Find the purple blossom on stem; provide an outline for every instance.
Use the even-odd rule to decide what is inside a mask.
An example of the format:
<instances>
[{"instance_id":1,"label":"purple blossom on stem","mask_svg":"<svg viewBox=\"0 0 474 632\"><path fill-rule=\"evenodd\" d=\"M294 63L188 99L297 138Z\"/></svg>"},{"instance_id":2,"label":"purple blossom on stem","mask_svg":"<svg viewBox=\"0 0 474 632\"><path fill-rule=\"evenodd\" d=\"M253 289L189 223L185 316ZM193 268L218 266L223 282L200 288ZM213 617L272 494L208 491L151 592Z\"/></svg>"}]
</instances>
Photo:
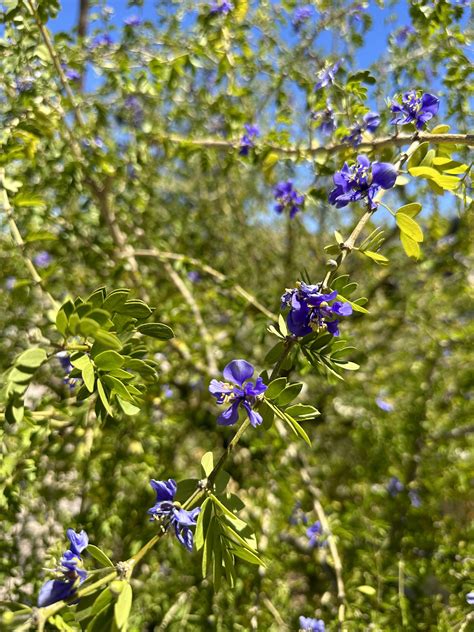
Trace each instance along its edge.
<instances>
[{"instance_id":1,"label":"purple blossom on stem","mask_svg":"<svg viewBox=\"0 0 474 632\"><path fill-rule=\"evenodd\" d=\"M124 20L124 24L127 26L131 27L135 27L141 25L142 21L142 20L139 16L135 15L127 16Z\"/></svg>"},{"instance_id":2,"label":"purple blossom on stem","mask_svg":"<svg viewBox=\"0 0 474 632\"><path fill-rule=\"evenodd\" d=\"M404 125L414 122L417 130L421 130L430 119L437 114L439 107L439 99L435 96L426 92L421 96L414 90L403 93L401 104L393 99L391 105L391 110L394 115L391 121L392 124L399 124Z\"/></svg>"},{"instance_id":3,"label":"purple blossom on stem","mask_svg":"<svg viewBox=\"0 0 474 632\"><path fill-rule=\"evenodd\" d=\"M308 617L300 616L299 621L300 630L303 632L325 632L325 625L323 620Z\"/></svg>"},{"instance_id":4,"label":"purple blossom on stem","mask_svg":"<svg viewBox=\"0 0 474 632\"><path fill-rule=\"evenodd\" d=\"M306 5L297 8L294 12L292 19L292 24L295 31L298 32L303 24L311 17L312 12L312 8L310 5Z\"/></svg>"},{"instance_id":5,"label":"purple blossom on stem","mask_svg":"<svg viewBox=\"0 0 474 632\"><path fill-rule=\"evenodd\" d=\"M336 127L336 124L334 116L334 111L331 105L328 103L325 110L318 112L313 112L311 116L313 120L320 121L319 129L321 133L327 135L331 135L334 131Z\"/></svg>"},{"instance_id":6,"label":"purple blossom on stem","mask_svg":"<svg viewBox=\"0 0 474 632\"><path fill-rule=\"evenodd\" d=\"M380 188L387 190L394 186L397 176L397 172L393 165L389 163L383 163L375 162L371 164L366 155L359 155L356 163L349 167L345 162L342 169L334 175L333 179L336 186L329 194L329 202L339 208L345 207L351 202L363 199L367 199L369 206L372 210L376 208L373 198Z\"/></svg>"},{"instance_id":7,"label":"purple blossom on stem","mask_svg":"<svg viewBox=\"0 0 474 632\"><path fill-rule=\"evenodd\" d=\"M73 529L67 529L67 536L70 541L71 545L69 550L65 551L61 559L57 572L62 574L62 578L50 580L45 583L40 590L38 598L38 607L45 607L61 600L68 599L73 596L78 587L87 577L87 572L82 566L82 562L81 553L87 548L89 541L87 533L83 530L77 534Z\"/></svg>"},{"instance_id":8,"label":"purple blossom on stem","mask_svg":"<svg viewBox=\"0 0 474 632\"><path fill-rule=\"evenodd\" d=\"M248 156L249 150L255 146L254 143L255 138L260 135L260 130L258 126L251 124L244 124L245 134L241 137L240 144L239 155L244 156Z\"/></svg>"},{"instance_id":9,"label":"purple blossom on stem","mask_svg":"<svg viewBox=\"0 0 474 632\"><path fill-rule=\"evenodd\" d=\"M78 81L82 78L81 77L80 73L76 70L68 67L65 67L65 75L68 80L73 81Z\"/></svg>"},{"instance_id":10,"label":"purple blossom on stem","mask_svg":"<svg viewBox=\"0 0 474 632\"><path fill-rule=\"evenodd\" d=\"M335 291L322 295L320 285L309 285L302 282L297 284L297 288L287 289L281 300L281 308L290 308L287 318L288 330L299 338L324 328L334 336L339 336L339 330L338 326L340 317L351 316L353 307L348 303L334 300L339 292Z\"/></svg>"},{"instance_id":11,"label":"purple blossom on stem","mask_svg":"<svg viewBox=\"0 0 474 632\"><path fill-rule=\"evenodd\" d=\"M188 550L191 551L193 547L193 534L190 527L196 526L196 519L200 511L200 507L188 511L182 508L180 504L174 500L177 489L176 481L172 479L165 481L160 481L152 479L150 483L156 494L156 501L154 506L147 511L152 516L151 520L161 520L163 525L167 529L171 527L175 530L176 539Z\"/></svg>"},{"instance_id":12,"label":"purple blossom on stem","mask_svg":"<svg viewBox=\"0 0 474 632\"><path fill-rule=\"evenodd\" d=\"M18 79L15 81L16 89L19 94L30 91L34 86L35 82L34 78L30 76L29 76L22 78Z\"/></svg>"},{"instance_id":13,"label":"purple blossom on stem","mask_svg":"<svg viewBox=\"0 0 474 632\"><path fill-rule=\"evenodd\" d=\"M395 497L404 490L404 485L397 477L393 476L389 479L389 481L386 487L387 491L388 492L390 496Z\"/></svg>"},{"instance_id":14,"label":"purple blossom on stem","mask_svg":"<svg viewBox=\"0 0 474 632\"><path fill-rule=\"evenodd\" d=\"M317 78L318 80L315 86L315 91L325 87L334 83L335 76L343 60L338 60L335 64L329 65L318 73Z\"/></svg>"},{"instance_id":15,"label":"purple blossom on stem","mask_svg":"<svg viewBox=\"0 0 474 632\"><path fill-rule=\"evenodd\" d=\"M232 425L237 422L239 414L239 407L244 408L252 426L255 427L261 424L263 420L261 414L252 409L260 397L266 391L267 387L263 382L262 378L258 377L254 383L249 381L252 377L255 370L252 364L244 360L241 359L232 361L224 368L223 375L227 382L219 381L215 379L211 380L209 387L209 391L216 399L218 404L230 404L228 408L218 416L217 423L220 425Z\"/></svg>"},{"instance_id":16,"label":"purple blossom on stem","mask_svg":"<svg viewBox=\"0 0 474 632\"><path fill-rule=\"evenodd\" d=\"M306 534L309 539L308 546L311 548L318 547L322 545L320 537L323 533L321 522L318 520L313 524L306 530Z\"/></svg>"},{"instance_id":17,"label":"purple blossom on stem","mask_svg":"<svg viewBox=\"0 0 474 632\"><path fill-rule=\"evenodd\" d=\"M290 218L293 218L300 209L304 203L304 195L299 194L294 188L292 180L279 182L274 189L274 196L278 203L274 206L274 210L278 213L282 213L285 209L289 209Z\"/></svg>"},{"instance_id":18,"label":"purple blossom on stem","mask_svg":"<svg viewBox=\"0 0 474 632\"><path fill-rule=\"evenodd\" d=\"M112 45L113 43L112 37L107 33L103 34L100 34L95 37L92 41L89 47L93 50L100 47L107 47Z\"/></svg>"},{"instance_id":19,"label":"purple blossom on stem","mask_svg":"<svg viewBox=\"0 0 474 632\"><path fill-rule=\"evenodd\" d=\"M191 281L193 283L198 283L201 279L201 274L196 270L192 270L188 272L187 276L190 282Z\"/></svg>"},{"instance_id":20,"label":"purple blossom on stem","mask_svg":"<svg viewBox=\"0 0 474 632\"><path fill-rule=\"evenodd\" d=\"M227 0L223 0L222 2L215 2L211 5L210 10L210 15L214 15L218 14L222 15L226 15L232 11L234 7L232 3Z\"/></svg>"},{"instance_id":21,"label":"purple blossom on stem","mask_svg":"<svg viewBox=\"0 0 474 632\"><path fill-rule=\"evenodd\" d=\"M380 115L376 112L370 112L364 115L362 123L356 123L352 128L349 135L345 136L343 140L351 143L355 147L359 145L362 141L362 135L364 131L374 132L380 124Z\"/></svg>"},{"instance_id":22,"label":"purple blossom on stem","mask_svg":"<svg viewBox=\"0 0 474 632\"><path fill-rule=\"evenodd\" d=\"M39 268L43 268L49 266L52 260L52 258L50 254L46 251L42 251L36 255L33 259L33 263Z\"/></svg>"}]
</instances>

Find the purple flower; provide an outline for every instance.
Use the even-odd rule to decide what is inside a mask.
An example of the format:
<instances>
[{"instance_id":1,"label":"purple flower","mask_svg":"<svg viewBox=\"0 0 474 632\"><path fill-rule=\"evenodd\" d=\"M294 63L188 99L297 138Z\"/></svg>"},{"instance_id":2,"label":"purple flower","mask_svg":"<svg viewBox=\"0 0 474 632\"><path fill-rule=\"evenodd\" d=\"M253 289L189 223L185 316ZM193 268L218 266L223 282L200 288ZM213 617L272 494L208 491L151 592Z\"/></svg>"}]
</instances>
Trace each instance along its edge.
<instances>
[{"instance_id":1,"label":"purple flower","mask_svg":"<svg viewBox=\"0 0 474 632\"><path fill-rule=\"evenodd\" d=\"M299 621L300 630L303 632L325 632L325 625L323 620L308 617L300 616Z\"/></svg>"},{"instance_id":2,"label":"purple flower","mask_svg":"<svg viewBox=\"0 0 474 632\"><path fill-rule=\"evenodd\" d=\"M412 90L404 93L402 97L402 104L392 99L391 110L394 115L391 121L392 124L400 124L402 125L414 122L418 130L421 130L430 119L437 114L439 107L439 99L435 96L428 93L425 93L420 97L416 91Z\"/></svg>"},{"instance_id":3,"label":"purple flower","mask_svg":"<svg viewBox=\"0 0 474 632\"><path fill-rule=\"evenodd\" d=\"M391 412L395 409L393 405L382 398L378 396L375 400L376 405L382 410L386 412Z\"/></svg>"},{"instance_id":4,"label":"purple flower","mask_svg":"<svg viewBox=\"0 0 474 632\"><path fill-rule=\"evenodd\" d=\"M177 489L177 485L175 480L159 481L153 479L149 482L156 493L156 501L154 506L147 511L152 516L151 520L161 520L165 528L174 527L176 538L185 548L191 551L193 547L193 534L190 527L196 526L196 519L200 511L200 507L188 511L182 508L180 503L174 501Z\"/></svg>"},{"instance_id":5,"label":"purple flower","mask_svg":"<svg viewBox=\"0 0 474 632\"><path fill-rule=\"evenodd\" d=\"M287 318L288 330L299 338L324 328L334 336L339 336L338 322L340 317L351 316L352 308L350 304L334 300L338 293L334 291L327 294L320 293L320 285L310 285L302 282L297 284L297 288L287 289L281 300L281 308L290 308ZM330 306L330 301L334 301Z\"/></svg>"},{"instance_id":6,"label":"purple flower","mask_svg":"<svg viewBox=\"0 0 474 632\"><path fill-rule=\"evenodd\" d=\"M407 25L403 27L402 27L396 31L395 36L395 43L400 46L401 45L405 42L408 36L416 33L416 31L411 25Z\"/></svg>"},{"instance_id":7,"label":"purple flower","mask_svg":"<svg viewBox=\"0 0 474 632\"><path fill-rule=\"evenodd\" d=\"M22 78L16 79L15 83L16 89L19 94L30 91L34 86L35 82L34 78L30 76Z\"/></svg>"},{"instance_id":8,"label":"purple flower","mask_svg":"<svg viewBox=\"0 0 474 632\"><path fill-rule=\"evenodd\" d=\"M70 357L66 351L60 351L56 355L66 375L65 376L63 382L68 385L70 389L73 389L79 381L79 378L72 378L68 376L74 368L70 361Z\"/></svg>"},{"instance_id":9,"label":"purple flower","mask_svg":"<svg viewBox=\"0 0 474 632\"><path fill-rule=\"evenodd\" d=\"M363 118L362 123L356 123L352 128L349 135L345 136L342 140L349 142L355 147L359 145L362 141L362 133L367 130L372 133L376 130L380 123L380 115L375 112L368 112Z\"/></svg>"},{"instance_id":10,"label":"purple flower","mask_svg":"<svg viewBox=\"0 0 474 632\"><path fill-rule=\"evenodd\" d=\"M130 95L125 98L124 102L124 106L132 121L135 126L139 126L143 121L143 116L144 114L142 105L140 101L136 95Z\"/></svg>"},{"instance_id":11,"label":"purple flower","mask_svg":"<svg viewBox=\"0 0 474 632\"><path fill-rule=\"evenodd\" d=\"M191 281L193 283L198 283L201 279L201 274L196 270L192 270L188 272L187 276L190 282Z\"/></svg>"},{"instance_id":12,"label":"purple flower","mask_svg":"<svg viewBox=\"0 0 474 632\"><path fill-rule=\"evenodd\" d=\"M87 548L89 541L87 533L83 530L77 534L73 529L67 529L67 536L71 543L70 549L65 552L61 558L57 572L61 572L64 578L50 580L45 583L40 590L38 598L38 607L45 607L61 600L68 599L73 596L77 588L87 577L87 572L82 566L82 559L80 554Z\"/></svg>"},{"instance_id":13,"label":"purple flower","mask_svg":"<svg viewBox=\"0 0 474 632\"><path fill-rule=\"evenodd\" d=\"M249 154L249 150L254 147L254 139L260 135L260 130L258 126L251 124L245 124L244 127L246 133L241 137L239 154L243 156L247 156Z\"/></svg>"},{"instance_id":14,"label":"purple flower","mask_svg":"<svg viewBox=\"0 0 474 632\"><path fill-rule=\"evenodd\" d=\"M319 129L322 134L329 135L333 133L336 127L334 115L334 110L328 102L326 109L321 112L314 112L311 116L313 120L319 120L320 122Z\"/></svg>"},{"instance_id":15,"label":"purple flower","mask_svg":"<svg viewBox=\"0 0 474 632\"><path fill-rule=\"evenodd\" d=\"M403 483L396 477L394 476L390 478L386 488L390 496L395 497L404 490L404 486Z\"/></svg>"},{"instance_id":16,"label":"purple flower","mask_svg":"<svg viewBox=\"0 0 474 632\"><path fill-rule=\"evenodd\" d=\"M421 498L416 490L410 490L408 493L411 505L416 508L419 508L422 504Z\"/></svg>"},{"instance_id":17,"label":"purple flower","mask_svg":"<svg viewBox=\"0 0 474 632\"><path fill-rule=\"evenodd\" d=\"M466 602L470 605L474 605L474 591L470 591L470 592L466 594Z\"/></svg>"},{"instance_id":18,"label":"purple flower","mask_svg":"<svg viewBox=\"0 0 474 632\"><path fill-rule=\"evenodd\" d=\"M304 203L304 196L298 193L293 186L293 182L291 180L279 182L274 189L274 196L278 203L274 206L274 210L279 213L282 213L287 207L289 210L290 218L293 218L300 209Z\"/></svg>"},{"instance_id":19,"label":"purple flower","mask_svg":"<svg viewBox=\"0 0 474 632\"><path fill-rule=\"evenodd\" d=\"M215 2L211 5L210 10L210 15L215 15L217 14L226 15L232 11L234 7L232 3L227 0L223 0L222 2Z\"/></svg>"},{"instance_id":20,"label":"purple flower","mask_svg":"<svg viewBox=\"0 0 474 632\"><path fill-rule=\"evenodd\" d=\"M323 531L320 521L318 520L306 530L306 534L309 539L308 546L313 549L315 546L321 546L320 536L322 535Z\"/></svg>"},{"instance_id":21,"label":"purple flower","mask_svg":"<svg viewBox=\"0 0 474 632\"><path fill-rule=\"evenodd\" d=\"M135 15L131 15L124 19L124 24L127 26L134 27L138 26L142 23L142 19L139 16Z\"/></svg>"},{"instance_id":22,"label":"purple flower","mask_svg":"<svg viewBox=\"0 0 474 632\"><path fill-rule=\"evenodd\" d=\"M100 34L95 37L92 41L89 47L93 50L100 47L107 47L113 44L113 41L111 36L107 33L103 34Z\"/></svg>"},{"instance_id":23,"label":"purple flower","mask_svg":"<svg viewBox=\"0 0 474 632\"><path fill-rule=\"evenodd\" d=\"M261 395L266 391L267 387L263 382L262 378L258 377L254 383L248 381L253 375L255 370L252 364L244 360L232 360L225 368L223 372L223 377L228 381L224 382L215 379L211 380L209 387L209 391L216 399L218 404L231 404L223 413L218 416L217 423L221 425L232 425L236 423L238 419L240 405L244 408L253 427L260 425L263 420L261 415L252 409Z\"/></svg>"},{"instance_id":24,"label":"purple flower","mask_svg":"<svg viewBox=\"0 0 474 632\"><path fill-rule=\"evenodd\" d=\"M335 75L341 64L343 60L340 60L332 65L327 66L327 67L319 72L317 76L318 81L315 86L315 91L334 83Z\"/></svg>"},{"instance_id":25,"label":"purple flower","mask_svg":"<svg viewBox=\"0 0 474 632\"><path fill-rule=\"evenodd\" d=\"M312 11L312 7L309 5L304 5L306 6L299 7L295 10L292 19L292 24L295 31L298 32L303 24L311 17Z\"/></svg>"},{"instance_id":26,"label":"purple flower","mask_svg":"<svg viewBox=\"0 0 474 632\"><path fill-rule=\"evenodd\" d=\"M65 77L71 81L78 81L82 78L81 77L80 73L76 70L71 68L65 67Z\"/></svg>"},{"instance_id":27,"label":"purple flower","mask_svg":"<svg viewBox=\"0 0 474 632\"><path fill-rule=\"evenodd\" d=\"M333 179L336 186L329 194L329 202L339 208L344 207L351 202L360 200L366 198L371 209L375 209L376 205L372 200L380 188L387 189L394 187L397 176L397 170L389 163L383 163L375 162L371 164L366 155L359 155L355 164L350 167L345 162L342 169L334 175Z\"/></svg>"},{"instance_id":28,"label":"purple flower","mask_svg":"<svg viewBox=\"0 0 474 632\"><path fill-rule=\"evenodd\" d=\"M52 258L50 254L46 251L42 251L36 255L33 259L33 262L37 267L42 268L49 266L52 260Z\"/></svg>"}]
</instances>

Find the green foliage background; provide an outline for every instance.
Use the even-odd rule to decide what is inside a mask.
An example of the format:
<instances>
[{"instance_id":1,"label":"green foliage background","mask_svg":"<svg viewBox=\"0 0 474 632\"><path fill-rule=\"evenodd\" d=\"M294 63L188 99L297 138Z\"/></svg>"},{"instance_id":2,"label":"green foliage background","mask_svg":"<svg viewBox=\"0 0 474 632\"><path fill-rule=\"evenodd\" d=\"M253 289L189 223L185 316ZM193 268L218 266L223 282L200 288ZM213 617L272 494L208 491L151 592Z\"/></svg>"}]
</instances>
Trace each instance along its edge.
<instances>
[{"instance_id":1,"label":"green foliage background","mask_svg":"<svg viewBox=\"0 0 474 632\"><path fill-rule=\"evenodd\" d=\"M153 502L149 478L198 478L200 457L209 450L217 457L232 436L232 430L216 426L217 410L206 388L212 375L235 357L247 358L260 370L270 368L264 357L276 340L265 330L284 290L307 273L313 284L323 278L334 228L347 235L363 211L356 204L337 212L326 203L332 174L357 153L350 145L336 152L308 152L303 147L322 141L310 112L324 109L327 93L314 93L315 78L329 54L314 41L323 28L334 34L330 59L346 58L331 99L341 114L334 139L339 142L351 124L376 104L382 116L381 137L391 132L385 98L414 87L435 92L443 103L438 123L449 123L459 134L469 132L469 77L467 9L447 1L410 3L410 16L417 35L401 46L391 36L385 53L366 69L355 64L378 3L355 24L349 17L355 3L314 2L318 16L295 36L288 21L297 4L236 1L232 15L210 19L206 2L158 2L155 21L119 31L91 20L87 41L72 32L54 35L58 62L97 77L86 90L69 81L74 100L65 92L27 3L7 1L2 48L0 159L15 220L26 243L21 250L12 241L5 213L1 215L1 368L7 370L21 350L58 341L54 312L42 287L58 301L88 295L99 286L127 288L156 308L155 316L175 330L174 341L147 340L147 353L157 361L158 380L148 388L140 413L97 420L92 401L77 402L56 359L40 368L27 392L25 418L19 423L2 422L2 599L33 604L45 575L63 551L65 527L82 528L115 562L133 555L155 532L145 513ZM350 357L362 367L345 375L345 381L324 378L299 359L291 374L305 383L300 401L316 406L322 416L303 425L313 441L311 450L276 421L272 428L247 431L227 468L232 477L230 489L246 503L242 515L254 528L266 568L239 562L235 588L223 585L216 594L208 579L201 579L200 553L189 554L170 537L160 542L134 573L131 630L297 630L298 615L321 617L329 629L337 629L338 601L334 561L327 546L309 550L304 526L288 522L296 501L315 522L315 499L321 503L337 542L347 602L345 630L468 630L469 532L472 521L472 371L468 365L472 338L472 216L468 189L440 192L426 180L415 178L383 199L393 208L415 201L422 203L423 253L418 263L403 254L394 220L381 208L368 228L384 227L386 267L354 252L343 268L368 299L369 314L355 314L343 324L343 336L358 349ZM271 211L273 184L292 176L306 194L305 210L291 223ZM263 132L249 158L238 157L238 139L248 121L258 122ZM53 262L40 270L41 286L33 283L24 262L46 249ZM90 40L106 27L113 30L114 45L91 49ZM398 149L389 144L370 153L377 159L395 162ZM36 2L44 24L59 10L55 2ZM398 476L406 490L392 498L385 488L391 476ZM143 111L138 121L125 100L135 94ZM469 165L468 149L459 146L455 158ZM376 406L377 396L394 405L391 413ZM31 88L19 93L18 81L33 78ZM412 506L407 490L418 492L421 506ZM100 3L91 3L91 12L100 14ZM187 276L199 271L197 283Z\"/></svg>"}]
</instances>

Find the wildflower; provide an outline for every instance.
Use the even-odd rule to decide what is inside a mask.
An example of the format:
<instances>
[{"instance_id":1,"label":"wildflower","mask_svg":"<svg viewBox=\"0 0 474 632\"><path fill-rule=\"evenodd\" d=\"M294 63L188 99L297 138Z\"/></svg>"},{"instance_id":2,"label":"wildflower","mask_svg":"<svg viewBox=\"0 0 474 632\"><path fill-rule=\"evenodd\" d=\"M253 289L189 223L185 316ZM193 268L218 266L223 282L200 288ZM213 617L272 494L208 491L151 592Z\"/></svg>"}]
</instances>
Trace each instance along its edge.
<instances>
[{"instance_id":1,"label":"wildflower","mask_svg":"<svg viewBox=\"0 0 474 632\"><path fill-rule=\"evenodd\" d=\"M278 203L274 206L275 212L282 213L287 207L289 210L290 218L293 218L303 205L304 201L304 196L300 194L294 189L293 182L290 180L286 182L282 181L277 184L274 189L274 196Z\"/></svg>"},{"instance_id":2,"label":"wildflower","mask_svg":"<svg viewBox=\"0 0 474 632\"><path fill-rule=\"evenodd\" d=\"M149 482L156 493L156 502L154 506L147 511L152 516L151 520L161 520L165 528L174 527L176 537L181 544L187 549L191 551L193 547L193 534L190 527L195 526L197 517L200 511L200 507L194 509L190 511L183 509L179 503L174 501L177 489L176 481L172 479L165 481L158 481L153 479Z\"/></svg>"},{"instance_id":3,"label":"wildflower","mask_svg":"<svg viewBox=\"0 0 474 632\"><path fill-rule=\"evenodd\" d=\"M222 15L226 15L232 11L234 7L232 3L227 0L223 0L222 2L215 2L211 5L210 10L210 15L214 15L218 14Z\"/></svg>"},{"instance_id":4,"label":"wildflower","mask_svg":"<svg viewBox=\"0 0 474 632\"><path fill-rule=\"evenodd\" d=\"M72 378L68 376L74 368L70 361L70 358L66 351L60 351L56 355L65 373L64 382L65 384L69 385L70 389L73 389L77 383L79 378Z\"/></svg>"},{"instance_id":5,"label":"wildflower","mask_svg":"<svg viewBox=\"0 0 474 632\"><path fill-rule=\"evenodd\" d=\"M421 97L414 89L403 94L401 104L392 99L391 110L394 115L390 123L403 125L414 122L418 130L423 129L425 123L438 113L439 105L439 99L435 96L425 92Z\"/></svg>"},{"instance_id":6,"label":"wildflower","mask_svg":"<svg viewBox=\"0 0 474 632\"><path fill-rule=\"evenodd\" d=\"M201 279L201 274L196 270L193 270L189 271L187 276L190 282L191 281L193 283L198 283Z\"/></svg>"},{"instance_id":7,"label":"wildflower","mask_svg":"<svg viewBox=\"0 0 474 632\"><path fill-rule=\"evenodd\" d=\"M93 50L100 47L107 47L113 44L113 40L109 34L105 33L106 34L100 34L95 37L92 41L89 47Z\"/></svg>"},{"instance_id":8,"label":"wildflower","mask_svg":"<svg viewBox=\"0 0 474 632\"><path fill-rule=\"evenodd\" d=\"M45 607L61 600L68 599L73 596L78 587L87 577L87 572L82 566L82 561L81 554L87 547L89 543L87 533L83 530L77 534L73 529L67 529L67 536L71 544L70 549L65 552L61 558L57 572L62 574L62 579L57 578L47 581L40 590L38 598L38 607Z\"/></svg>"},{"instance_id":9,"label":"wildflower","mask_svg":"<svg viewBox=\"0 0 474 632\"><path fill-rule=\"evenodd\" d=\"M299 622L300 630L303 632L325 632L325 625L323 620L307 617L299 616Z\"/></svg>"},{"instance_id":10,"label":"wildflower","mask_svg":"<svg viewBox=\"0 0 474 632\"><path fill-rule=\"evenodd\" d=\"M328 102L326 109L319 113L313 112L312 115L312 119L320 121L319 129L323 135L324 134L329 135L333 133L336 127L334 115L334 111L331 105Z\"/></svg>"},{"instance_id":11,"label":"wildflower","mask_svg":"<svg viewBox=\"0 0 474 632\"><path fill-rule=\"evenodd\" d=\"M389 402L378 396L375 400L376 405L382 410L386 412L391 412L394 410L394 406Z\"/></svg>"},{"instance_id":12,"label":"wildflower","mask_svg":"<svg viewBox=\"0 0 474 632\"><path fill-rule=\"evenodd\" d=\"M408 493L411 505L415 508L419 508L422 504L421 498L416 490L410 490L409 493Z\"/></svg>"},{"instance_id":13,"label":"wildflower","mask_svg":"<svg viewBox=\"0 0 474 632\"><path fill-rule=\"evenodd\" d=\"M42 268L49 266L52 260L52 258L50 254L46 251L42 251L36 255L33 259L33 262L37 267Z\"/></svg>"},{"instance_id":14,"label":"wildflower","mask_svg":"<svg viewBox=\"0 0 474 632\"><path fill-rule=\"evenodd\" d=\"M78 81L82 78L81 77L80 73L76 70L71 68L65 67L65 77L71 81Z\"/></svg>"},{"instance_id":15,"label":"wildflower","mask_svg":"<svg viewBox=\"0 0 474 632\"><path fill-rule=\"evenodd\" d=\"M333 64L334 65L329 65L318 73L318 80L315 86L315 91L325 87L333 84L335 79L335 75L341 64L343 60L340 60Z\"/></svg>"},{"instance_id":16,"label":"wildflower","mask_svg":"<svg viewBox=\"0 0 474 632\"><path fill-rule=\"evenodd\" d=\"M390 496L395 497L404 490L404 486L402 482L396 477L392 476L389 481L386 488Z\"/></svg>"},{"instance_id":17,"label":"wildflower","mask_svg":"<svg viewBox=\"0 0 474 632\"><path fill-rule=\"evenodd\" d=\"M239 154L243 156L247 156L249 154L249 150L254 147L254 139L260 135L260 130L258 126L250 124L244 124L245 132L240 141L240 147Z\"/></svg>"},{"instance_id":18,"label":"wildflower","mask_svg":"<svg viewBox=\"0 0 474 632\"><path fill-rule=\"evenodd\" d=\"M322 526L319 520L318 520L306 530L306 534L309 539L308 546L313 549L315 546L321 546L320 536L322 535L323 531Z\"/></svg>"},{"instance_id":19,"label":"wildflower","mask_svg":"<svg viewBox=\"0 0 474 632\"><path fill-rule=\"evenodd\" d=\"M416 30L410 25L406 25L397 30L395 34L395 43L400 46L401 45L405 42L409 35L415 34Z\"/></svg>"},{"instance_id":20,"label":"wildflower","mask_svg":"<svg viewBox=\"0 0 474 632\"><path fill-rule=\"evenodd\" d=\"M312 8L309 4L296 9L293 15L292 20L292 24L295 31L298 32L303 24L311 17L312 12Z\"/></svg>"},{"instance_id":21,"label":"wildflower","mask_svg":"<svg viewBox=\"0 0 474 632\"><path fill-rule=\"evenodd\" d=\"M364 131L368 131L372 133L376 130L380 123L380 115L376 112L368 112L363 118L362 123L356 123L352 128L349 135L346 136L342 139L351 143L355 147L362 142L362 134Z\"/></svg>"},{"instance_id":22,"label":"wildflower","mask_svg":"<svg viewBox=\"0 0 474 632\"><path fill-rule=\"evenodd\" d=\"M124 24L127 26L134 27L138 26L142 23L142 19L139 16L135 15L131 15L124 19Z\"/></svg>"},{"instance_id":23,"label":"wildflower","mask_svg":"<svg viewBox=\"0 0 474 632\"><path fill-rule=\"evenodd\" d=\"M216 399L218 404L231 404L223 413L218 416L217 423L221 425L232 425L236 423L238 419L240 405L244 408L253 427L260 425L263 420L261 415L253 409L253 407L261 395L266 391L267 387L263 382L262 378L258 377L254 383L248 381L253 375L255 370L252 364L244 360L232 360L224 369L223 375L227 382L219 381L215 379L211 380L209 387L209 391Z\"/></svg>"},{"instance_id":24,"label":"wildflower","mask_svg":"<svg viewBox=\"0 0 474 632\"><path fill-rule=\"evenodd\" d=\"M16 79L15 83L16 89L19 94L30 91L34 86L35 82L34 78L30 76L27 76L27 77Z\"/></svg>"},{"instance_id":25,"label":"wildflower","mask_svg":"<svg viewBox=\"0 0 474 632\"><path fill-rule=\"evenodd\" d=\"M339 336L338 322L341 316L350 316L353 308L347 303L334 300L339 292L335 291L322 295L320 285L310 285L298 281L297 288L287 289L281 300L281 308L290 308L287 318L287 324L291 333L299 337L304 336L324 328L334 336ZM331 306L330 301L334 301Z\"/></svg>"},{"instance_id":26,"label":"wildflower","mask_svg":"<svg viewBox=\"0 0 474 632\"><path fill-rule=\"evenodd\" d=\"M394 186L397 176L397 170L389 163L383 163L375 162L371 164L366 155L359 155L355 164L350 167L345 162L342 169L334 175L333 179L336 186L329 194L329 202L338 208L342 208L351 202L367 198L369 206L372 210L377 207L372 200L380 188L387 190Z\"/></svg>"},{"instance_id":27,"label":"wildflower","mask_svg":"<svg viewBox=\"0 0 474 632\"><path fill-rule=\"evenodd\" d=\"M470 592L466 594L466 602L470 605L474 605L474 591L470 591Z\"/></svg>"}]
</instances>

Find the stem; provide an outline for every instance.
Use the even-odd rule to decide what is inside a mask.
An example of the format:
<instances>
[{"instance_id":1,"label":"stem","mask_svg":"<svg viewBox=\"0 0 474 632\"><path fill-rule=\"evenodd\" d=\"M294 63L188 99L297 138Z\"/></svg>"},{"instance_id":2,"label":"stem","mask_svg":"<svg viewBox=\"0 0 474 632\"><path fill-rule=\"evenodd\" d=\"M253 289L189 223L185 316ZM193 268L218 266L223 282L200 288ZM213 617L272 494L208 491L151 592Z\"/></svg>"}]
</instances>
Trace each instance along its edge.
<instances>
[{"instance_id":1,"label":"stem","mask_svg":"<svg viewBox=\"0 0 474 632\"><path fill-rule=\"evenodd\" d=\"M45 296L46 296L55 310L59 309L59 305L49 292L43 287L43 281L31 259L24 253L25 243L22 237L13 215L13 209L10 203L7 191L5 185L5 171L2 167L0 170L0 185L2 189L2 205L7 217L11 235L13 241L20 251L26 266L35 284L40 287Z\"/></svg>"}]
</instances>

